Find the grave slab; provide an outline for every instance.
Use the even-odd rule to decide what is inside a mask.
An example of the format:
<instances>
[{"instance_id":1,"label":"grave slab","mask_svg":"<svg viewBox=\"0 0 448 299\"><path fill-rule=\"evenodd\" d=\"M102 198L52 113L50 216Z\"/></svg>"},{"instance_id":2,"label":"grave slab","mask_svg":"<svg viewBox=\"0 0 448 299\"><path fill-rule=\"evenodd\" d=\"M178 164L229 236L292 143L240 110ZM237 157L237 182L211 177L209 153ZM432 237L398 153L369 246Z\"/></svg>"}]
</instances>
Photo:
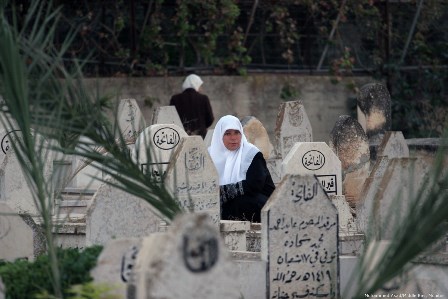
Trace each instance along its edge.
<instances>
[{"instance_id":1,"label":"grave slab","mask_svg":"<svg viewBox=\"0 0 448 299\"><path fill-rule=\"evenodd\" d=\"M175 106L163 106L159 107L156 107L153 111L152 120L151 124L173 124L183 129L184 129L183 125Z\"/></svg>"},{"instance_id":2,"label":"grave slab","mask_svg":"<svg viewBox=\"0 0 448 299\"><path fill-rule=\"evenodd\" d=\"M339 298L339 277L338 218L337 209L330 200L315 176L286 175L275 190L262 210L262 260L267 261L267 298L312 298L316 297Z\"/></svg>"},{"instance_id":3,"label":"grave slab","mask_svg":"<svg viewBox=\"0 0 448 299\"><path fill-rule=\"evenodd\" d=\"M267 131L261 122L256 117L252 116L246 116L240 121L243 127L244 133L248 141L256 146L262 153L265 159L266 160L274 155L274 148L269 138Z\"/></svg>"},{"instance_id":4,"label":"grave slab","mask_svg":"<svg viewBox=\"0 0 448 299\"><path fill-rule=\"evenodd\" d=\"M125 139L126 140L133 140L135 143L135 140L139 134L146 126L145 120L136 100L134 99L122 99L119 103L117 116L118 124L120 131Z\"/></svg>"}]
</instances>

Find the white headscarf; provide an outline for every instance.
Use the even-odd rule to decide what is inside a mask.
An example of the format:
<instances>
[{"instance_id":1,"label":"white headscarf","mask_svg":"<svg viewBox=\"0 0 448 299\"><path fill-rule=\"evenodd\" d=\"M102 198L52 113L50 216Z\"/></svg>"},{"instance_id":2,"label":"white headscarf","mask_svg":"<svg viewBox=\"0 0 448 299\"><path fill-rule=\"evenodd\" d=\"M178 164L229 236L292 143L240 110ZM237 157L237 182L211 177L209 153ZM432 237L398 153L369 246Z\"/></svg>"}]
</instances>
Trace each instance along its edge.
<instances>
[{"instance_id":1,"label":"white headscarf","mask_svg":"<svg viewBox=\"0 0 448 299\"><path fill-rule=\"evenodd\" d=\"M182 87L183 90L190 88L194 88L197 92L203 83L203 82L200 77L194 74L190 74L192 75L187 76L184 81Z\"/></svg>"},{"instance_id":2,"label":"white headscarf","mask_svg":"<svg viewBox=\"0 0 448 299\"><path fill-rule=\"evenodd\" d=\"M224 185L241 181L246 179L246 173L254 157L259 151L257 147L248 142L244 134L242 126L238 118L231 115L226 115L219 120L216 125L212 136L211 145L208 149L210 155L217 169L219 176L219 185ZM231 151L226 148L223 141L224 132L230 129L240 131L242 135L241 144L237 150Z\"/></svg>"}]
</instances>

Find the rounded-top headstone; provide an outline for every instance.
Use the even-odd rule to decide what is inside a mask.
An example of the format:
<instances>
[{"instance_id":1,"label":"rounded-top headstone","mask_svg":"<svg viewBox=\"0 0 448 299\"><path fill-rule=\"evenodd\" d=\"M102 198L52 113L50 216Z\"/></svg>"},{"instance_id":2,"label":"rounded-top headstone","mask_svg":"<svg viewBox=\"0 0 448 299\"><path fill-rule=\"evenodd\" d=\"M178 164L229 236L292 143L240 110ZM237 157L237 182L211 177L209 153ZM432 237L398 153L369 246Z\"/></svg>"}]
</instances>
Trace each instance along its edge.
<instances>
[{"instance_id":1,"label":"rounded-top headstone","mask_svg":"<svg viewBox=\"0 0 448 299\"><path fill-rule=\"evenodd\" d=\"M361 87L357 98L358 112L358 120L365 131L371 143L379 143L382 137L386 131L390 130L391 124L391 98L386 86L380 83L370 83Z\"/></svg>"},{"instance_id":2,"label":"rounded-top headstone","mask_svg":"<svg viewBox=\"0 0 448 299\"><path fill-rule=\"evenodd\" d=\"M144 118L136 100L134 99L122 99L119 103L117 116L118 124L120 131L123 135L126 140L135 140L140 132L146 127L146 124Z\"/></svg>"},{"instance_id":3,"label":"rounded-top headstone","mask_svg":"<svg viewBox=\"0 0 448 299\"><path fill-rule=\"evenodd\" d=\"M273 153L273 146L270 141L267 131L261 122L256 117L252 116L245 116L241 121L243 127L244 133L248 141L258 147L262 153L265 159L267 159L271 157Z\"/></svg>"}]
</instances>

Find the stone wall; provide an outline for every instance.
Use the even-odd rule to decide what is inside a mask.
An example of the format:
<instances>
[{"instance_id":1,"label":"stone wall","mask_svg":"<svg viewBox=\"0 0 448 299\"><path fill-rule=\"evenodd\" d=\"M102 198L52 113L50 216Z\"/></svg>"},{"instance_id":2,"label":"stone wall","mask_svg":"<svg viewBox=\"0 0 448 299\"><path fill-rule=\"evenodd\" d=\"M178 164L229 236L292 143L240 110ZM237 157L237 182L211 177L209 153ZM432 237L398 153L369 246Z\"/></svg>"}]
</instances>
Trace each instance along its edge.
<instances>
[{"instance_id":1,"label":"stone wall","mask_svg":"<svg viewBox=\"0 0 448 299\"><path fill-rule=\"evenodd\" d=\"M331 130L340 115L356 113L354 101L356 93L346 87L349 82L353 81L358 89L365 84L374 81L369 77L351 77L337 84L333 84L330 77L324 76L312 76L277 74L258 74L245 77L235 76L201 76L204 82L203 92L209 96L215 116L215 123L222 116L228 114L234 115L241 119L246 116L254 116L261 121L267 130L272 141L274 137L275 124L279 105L283 102L280 96L282 88L288 81L299 93L299 97L303 102L306 111L312 125L314 141L328 141ZM117 99L132 98L136 99L145 117L148 126L151 122L152 112L155 107L168 105L171 95L180 92L182 83L184 77L150 77L146 78L111 78L85 79L92 91L99 90L102 95L116 96ZM155 100L152 107L150 103Z\"/></svg>"}]
</instances>

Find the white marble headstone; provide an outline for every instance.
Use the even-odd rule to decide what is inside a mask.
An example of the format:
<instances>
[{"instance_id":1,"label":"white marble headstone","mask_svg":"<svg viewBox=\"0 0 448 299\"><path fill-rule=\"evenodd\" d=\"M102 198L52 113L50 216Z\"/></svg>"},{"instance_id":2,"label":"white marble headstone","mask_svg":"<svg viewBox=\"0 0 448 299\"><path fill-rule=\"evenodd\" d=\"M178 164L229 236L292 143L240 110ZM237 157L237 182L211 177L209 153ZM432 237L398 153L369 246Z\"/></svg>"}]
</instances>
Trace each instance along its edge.
<instances>
[{"instance_id":1,"label":"white marble headstone","mask_svg":"<svg viewBox=\"0 0 448 299\"><path fill-rule=\"evenodd\" d=\"M183 125L175 106L162 106L154 109L151 124L173 124L178 126L184 129Z\"/></svg>"},{"instance_id":2,"label":"white marble headstone","mask_svg":"<svg viewBox=\"0 0 448 299\"><path fill-rule=\"evenodd\" d=\"M160 181L165 173L172 155L174 151L179 144L182 137L188 137L187 133L179 126L172 124L156 124L148 127L140 134L136 142L135 149L133 153L133 158L143 172L147 173L149 172L154 179Z\"/></svg>"},{"instance_id":3,"label":"white marble headstone","mask_svg":"<svg viewBox=\"0 0 448 299\"><path fill-rule=\"evenodd\" d=\"M212 223L207 214L183 214L175 220L167 233L153 235L144 239L136 264L136 299L151 298L181 298L188 299L207 298L238 299L242 297L236 280L237 268L230 260L216 225Z\"/></svg>"},{"instance_id":4,"label":"white marble headstone","mask_svg":"<svg viewBox=\"0 0 448 299\"><path fill-rule=\"evenodd\" d=\"M278 156L285 158L296 142L313 142L312 132L312 128L307 115L302 101L299 100L295 101L291 101L280 104L275 131L276 151Z\"/></svg>"},{"instance_id":5,"label":"white marble headstone","mask_svg":"<svg viewBox=\"0 0 448 299\"><path fill-rule=\"evenodd\" d=\"M183 138L173 154L166 175L164 183L174 197L186 211L195 212L204 212L210 215L213 222L219 225L220 213L219 182L218 174L214 164L200 136L192 136Z\"/></svg>"},{"instance_id":6,"label":"white marble headstone","mask_svg":"<svg viewBox=\"0 0 448 299\"><path fill-rule=\"evenodd\" d=\"M330 195L343 195L342 190L342 173L340 160L325 142L301 142L295 144L289 153L284 159L281 165L281 172L282 176L289 174L311 175L315 175L321 183L325 191Z\"/></svg>"},{"instance_id":7,"label":"white marble headstone","mask_svg":"<svg viewBox=\"0 0 448 299\"><path fill-rule=\"evenodd\" d=\"M313 176L288 175L283 179L262 210L262 246L261 257L268 263L267 284L267 298L339 298L338 212L324 191L319 181Z\"/></svg>"},{"instance_id":8,"label":"white marble headstone","mask_svg":"<svg viewBox=\"0 0 448 299\"><path fill-rule=\"evenodd\" d=\"M126 140L131 139L135 139L138 135L146 126L144 118L136 100L134 99L122 99L119 103L117 116L118 124L120 131L123 135Z\"/></svg>"}]
</instances>

